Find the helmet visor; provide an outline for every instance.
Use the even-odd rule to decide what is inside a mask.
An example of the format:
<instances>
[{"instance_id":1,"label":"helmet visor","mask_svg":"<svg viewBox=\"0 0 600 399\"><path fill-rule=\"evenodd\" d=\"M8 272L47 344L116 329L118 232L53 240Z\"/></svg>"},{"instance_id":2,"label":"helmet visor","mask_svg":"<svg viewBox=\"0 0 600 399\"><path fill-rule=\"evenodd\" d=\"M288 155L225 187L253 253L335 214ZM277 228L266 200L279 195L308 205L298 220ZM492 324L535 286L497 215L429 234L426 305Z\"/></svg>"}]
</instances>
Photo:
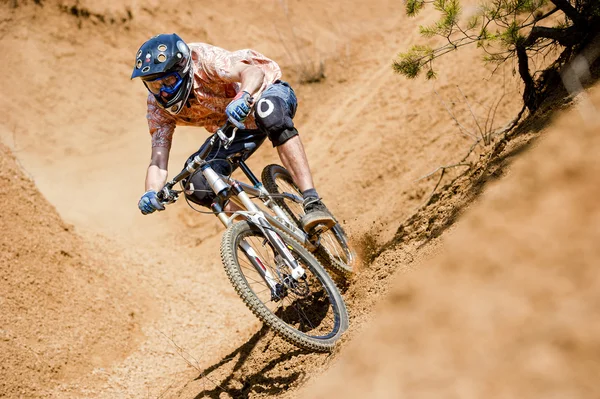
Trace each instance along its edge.
<instances>
[{"instance_id":1,"label":"helmet visor","mask_svg":"<svg viewBox=\"0 0 600 399\"><path fill-rule=\"evenodd\" d=\"M182 84L183 80L178 72L173 72L155 79L149 80L143 80L143 81L147 88L151 93L164 99L168 100L176 95Z\"/></svg>"}]
</instances>

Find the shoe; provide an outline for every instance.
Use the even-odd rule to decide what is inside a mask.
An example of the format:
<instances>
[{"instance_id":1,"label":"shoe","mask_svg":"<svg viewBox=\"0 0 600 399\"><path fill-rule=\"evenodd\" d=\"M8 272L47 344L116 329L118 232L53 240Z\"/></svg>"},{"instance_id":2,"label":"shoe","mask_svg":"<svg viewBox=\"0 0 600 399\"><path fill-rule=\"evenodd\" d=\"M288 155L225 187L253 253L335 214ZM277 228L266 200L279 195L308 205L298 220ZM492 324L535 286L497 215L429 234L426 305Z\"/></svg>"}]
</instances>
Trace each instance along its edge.
<instances>
[{"instance_id":1,"label":"shoe","mask_svg":"<svg viewBox=\"0 0 600 399\"><path fill-rule=\"evenodd\" d=\"M300 222L305 232L310 233L319 225L321 232L327 231L337 223L326 207L319 198L307 197L303 203L305 214L301 219Z\"/></svg>"}]
</instances>

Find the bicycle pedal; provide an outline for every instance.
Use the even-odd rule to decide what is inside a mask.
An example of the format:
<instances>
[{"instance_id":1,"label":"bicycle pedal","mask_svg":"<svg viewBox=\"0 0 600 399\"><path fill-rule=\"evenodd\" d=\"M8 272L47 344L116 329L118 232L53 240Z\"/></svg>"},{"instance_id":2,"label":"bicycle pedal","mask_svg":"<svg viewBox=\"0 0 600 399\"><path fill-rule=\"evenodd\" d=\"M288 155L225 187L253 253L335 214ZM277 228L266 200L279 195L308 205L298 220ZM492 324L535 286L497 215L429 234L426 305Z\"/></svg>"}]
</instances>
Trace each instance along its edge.
<instances>
[{"instance_id":1,"label":"bicycle pedal","mask_svg":"<svg viewBox=\"0 0 600 399\"><path fill-rule=\"evenodd\" d=\"M310 230L309 235L310 236L318 236L322 234L331 229L331 227L327 225L323 224L318 224Z\"/></svg>"}]
</instances>

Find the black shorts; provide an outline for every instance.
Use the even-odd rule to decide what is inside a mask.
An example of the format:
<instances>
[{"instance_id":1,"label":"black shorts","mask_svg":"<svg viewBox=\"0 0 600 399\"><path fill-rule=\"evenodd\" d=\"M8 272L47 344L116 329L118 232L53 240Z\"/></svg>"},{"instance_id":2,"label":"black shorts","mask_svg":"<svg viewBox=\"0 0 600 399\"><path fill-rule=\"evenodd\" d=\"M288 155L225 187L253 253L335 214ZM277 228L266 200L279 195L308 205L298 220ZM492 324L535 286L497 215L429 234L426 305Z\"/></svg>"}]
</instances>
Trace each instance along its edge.
<instances>
[{"instance_id":1,"label":"black shorts","mask_svg":"<svg viewBox=\"0 0 600 399\"><path fill-rule=\"evenodd\" d=\"M267 138L266 134L257 129L237 130L236 137L228 149L223 148L221 145L217 144L209 154L206 159L215 171L223 175L230 175L236 169L227 158L239 155L242 160L248 159ZM216 196L199 169L194 174L182 182L186 191L192 191L192 193L185 195L189 200L201 206L210 207ZM209 137L200 148L193 154L188 159L185 163L184 167L208 145Z\"/></svg>"}]
</instances>

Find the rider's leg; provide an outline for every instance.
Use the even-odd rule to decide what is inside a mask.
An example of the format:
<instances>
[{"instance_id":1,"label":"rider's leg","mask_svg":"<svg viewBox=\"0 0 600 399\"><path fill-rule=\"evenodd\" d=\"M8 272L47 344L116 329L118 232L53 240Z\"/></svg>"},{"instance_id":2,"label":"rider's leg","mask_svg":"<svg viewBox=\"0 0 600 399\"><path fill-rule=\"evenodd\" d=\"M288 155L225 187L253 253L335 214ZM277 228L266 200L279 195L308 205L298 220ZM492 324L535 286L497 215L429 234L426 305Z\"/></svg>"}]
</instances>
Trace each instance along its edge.
<instances>
[{"instance_id":1,"label":"rider's leg","mask_svg":"<svg viewBox=\"0 0 600 399\"><path fill-rule=\"evenodd\" d=\"M255 107L255 116L258 127L267 134L277 151L284 166L290 172L295 183L303 193L305 214L300 221L305 231L310 231L319 224L329 228L335 225L335 220L322 202L314 188L314 184L305 152L303 146L293 122L293 118L296 110L297 102L294 92L286 82L280 82L272 85L264 92Z\"/></svg>"},{"instance_id":2,"label":"rider's leg","mask_svg":"<svg viewBox=\"0 0 600 399\"><path fill-rule=\"evenodd\" d=\"M314 185L307 158L300 137L296 135L282 144L276 147L280 158L284 166L290 173L294 181L300 189L303 192L310 189L314 189Z\"/></svg>"},{"instance_id":3,"label":"rider's leg","mask_svg":"<svg viewBox=\"0 0 600 399\"><path fill-rule=\"evenodd\" d=\"M306 214L302 217L301 222L304 230L308 232L318 225L323 225L327 228L331 228L336 222L320 199L315 189L307 158L300 137L296 135L282 144L276 147L280 158L284 166L290 173L294 181L302 192L304 199L304 208Z\"/></svg>"},{"instance_id":4,"label":"rider's leg","mask_svg":"<svg viewBox=\"0 0 600 399\"><path fill-rule=\"evenodd\" d=\"M230 164L227 160L228 156L244 152L246 158L252 154L262 143L266 139L266 135L258 130L254 129L250 130L238 130L235 139L231 145L226 149L219 145L214 148L206 158L213 170L222 175L230 175L237 166ZM204 207L210 208L216 196L200 170L198 170L192 175L183 181L185 195L188 200ZM198 151L191 155L185 163L184 167L198 154L208 145L209 137ZM229 211L233 212L240 209L230 202L225 206L225 211Z\"/></svg>"},{"instance_id":5,"label":"rider's leg","mask_svg":"<svg viewBox=\"0 0 600 399\"><path fill-rule=\"evenodd\" d=\"M232 201L228 201L224 208L225 212L233 214L235 212L244 210Z\"/></svg>"}]
</instances>

